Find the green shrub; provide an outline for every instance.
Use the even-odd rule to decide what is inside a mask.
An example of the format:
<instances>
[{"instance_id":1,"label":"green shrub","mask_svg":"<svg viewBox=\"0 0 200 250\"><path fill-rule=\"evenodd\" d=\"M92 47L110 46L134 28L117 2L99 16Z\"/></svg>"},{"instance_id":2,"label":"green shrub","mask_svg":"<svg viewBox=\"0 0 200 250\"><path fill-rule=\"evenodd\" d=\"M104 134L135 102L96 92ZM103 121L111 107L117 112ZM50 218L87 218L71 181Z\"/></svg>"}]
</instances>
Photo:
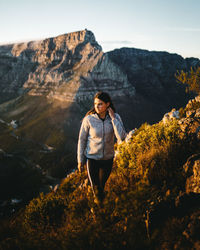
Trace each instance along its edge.
<instances>
[{"instance_id":1,"label":"green shrub","mask_svg":"<svg viewBox=\"0 0 200 250\"><path fill-rule=\"evenodd\" d=\"M182 166L191 154L198 150L197 142L192 134L184 134L181 130L177 120L174 120L165 125L162 121L153 125L145 124L132 136L131 141L121 143L117 148L116 164L118 168L118 172L125 176L129 181L132 180L133 184L139 182L145 183L149 185L156 185L161 190L171 189L178 185L180 189L183 188L184 183L184 179L182 171Z\"/></svg>"},{"instance_id":2,"label":"green shrub","mask_svg":"<svg viewBox=\"0 0 200 250\"><path fill-rule=\"evenodd\" d=\"M173 121L166 126L162 122L153 125L145 124L140 127L133 136L130 142L124 142L118 146L117 150L118 152L116 159L117 166L123 171L126 168L130 169L130 170L136 177L140 179L142 178L146 178L148 171L149 166L154 164L154 162L161 163L163 154L163 151L167 151L167 147L171 144L179 140L178 134L180 129L178 125L177 121ZM158 156L161 154L162 156Z\"/></svg>"}]
</instances>

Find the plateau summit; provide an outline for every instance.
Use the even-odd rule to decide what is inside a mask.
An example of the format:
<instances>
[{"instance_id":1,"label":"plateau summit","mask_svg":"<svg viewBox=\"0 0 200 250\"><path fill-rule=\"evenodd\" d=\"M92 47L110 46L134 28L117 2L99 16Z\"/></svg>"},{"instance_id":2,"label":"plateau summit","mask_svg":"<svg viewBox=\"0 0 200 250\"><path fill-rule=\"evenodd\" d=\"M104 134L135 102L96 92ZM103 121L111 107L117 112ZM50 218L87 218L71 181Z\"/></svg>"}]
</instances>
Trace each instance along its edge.
<instances>
[{"instance_id":1,"label":"plateau summit","mask_svg":"<svg viewBox=\"0 0 200 250\"><path fill-rule=\"evenodd\" d=\"M126 73L125 75L119 66L112 62L108 55L103 53L101 47L96 41L93 33L87 30L83 30L40 41L31 42L9 45L0 47L0 68L1 76L0 80L1 92L9 96L13 93L13 96L28 92L29 95L44 95L64 101L70 101L70 102L83 100L89 98L91 99L95 92L99 89L107 91L113 96L121 96L125 95L132 96L135 94L135 88L129 82Z\"/></svg>"}]
</instances>

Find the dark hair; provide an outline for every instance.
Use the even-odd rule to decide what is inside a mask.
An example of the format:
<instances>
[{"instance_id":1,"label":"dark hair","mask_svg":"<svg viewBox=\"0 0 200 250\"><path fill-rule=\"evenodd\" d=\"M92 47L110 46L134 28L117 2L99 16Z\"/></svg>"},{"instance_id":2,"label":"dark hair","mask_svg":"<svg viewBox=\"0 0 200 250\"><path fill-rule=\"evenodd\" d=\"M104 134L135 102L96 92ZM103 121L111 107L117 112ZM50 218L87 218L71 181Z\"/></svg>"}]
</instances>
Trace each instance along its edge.
<instances>
[{"instance_id":1,"label":"dark hair","mask_svg":"<svg viewBox=\"0 0 200 250\"><path fill-rule=\"evenodd\" d=\"M110 106L113 110L115 113L115 108L112 102L111 98L108 93L100 91L101 92L97 92L94 97L94 100L97 98L106 103L108 103L109 101L110 105ZM93 108L89 110L86 114L86 116L92 114L96 113L94 106L93 107Z\"/></svg>"}]
</instances>

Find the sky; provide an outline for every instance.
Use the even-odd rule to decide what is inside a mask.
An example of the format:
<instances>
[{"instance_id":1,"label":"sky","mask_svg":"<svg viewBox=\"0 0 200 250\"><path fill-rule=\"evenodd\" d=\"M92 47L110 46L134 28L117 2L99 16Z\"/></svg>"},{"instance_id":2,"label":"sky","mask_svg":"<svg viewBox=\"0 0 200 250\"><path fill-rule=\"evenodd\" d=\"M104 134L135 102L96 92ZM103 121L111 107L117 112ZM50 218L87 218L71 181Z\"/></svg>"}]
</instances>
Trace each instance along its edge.
<instances>
[{"instance_id":1,"label":"sky","mask_svg":"<svg viewBox=\"0 0 200 250\"><path fill-rule=\"evenodd\" d=\"M91 30L94 34L98 43L102 46L104 52L117 48L126 47L130 47L158 51L166 51L172 53L176 53L184 57L195 57L200 58L200 0L98 0L37 0L0 0L0 44L4 44L43 39L56 36L63 34L86 29Z\"/></svg>"}]
</instances>

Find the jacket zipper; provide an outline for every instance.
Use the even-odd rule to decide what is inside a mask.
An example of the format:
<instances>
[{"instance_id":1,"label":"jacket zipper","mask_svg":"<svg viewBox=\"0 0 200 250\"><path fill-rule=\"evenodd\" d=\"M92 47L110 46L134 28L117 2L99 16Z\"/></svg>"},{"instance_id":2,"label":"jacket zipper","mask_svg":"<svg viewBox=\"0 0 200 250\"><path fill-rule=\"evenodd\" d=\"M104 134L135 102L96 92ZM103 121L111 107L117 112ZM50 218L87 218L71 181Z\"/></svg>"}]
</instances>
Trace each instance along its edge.
<instances>
[{"instance_id":1,"label":"jacket zipper","mask_svg":"<svg viewBox=\"0 0 200 250\"><path fill-rule=\"evenodd\" d=\"M104 157L104 120L102 120L103 124L103 159Z\"/></svg>"}]
</instances>

